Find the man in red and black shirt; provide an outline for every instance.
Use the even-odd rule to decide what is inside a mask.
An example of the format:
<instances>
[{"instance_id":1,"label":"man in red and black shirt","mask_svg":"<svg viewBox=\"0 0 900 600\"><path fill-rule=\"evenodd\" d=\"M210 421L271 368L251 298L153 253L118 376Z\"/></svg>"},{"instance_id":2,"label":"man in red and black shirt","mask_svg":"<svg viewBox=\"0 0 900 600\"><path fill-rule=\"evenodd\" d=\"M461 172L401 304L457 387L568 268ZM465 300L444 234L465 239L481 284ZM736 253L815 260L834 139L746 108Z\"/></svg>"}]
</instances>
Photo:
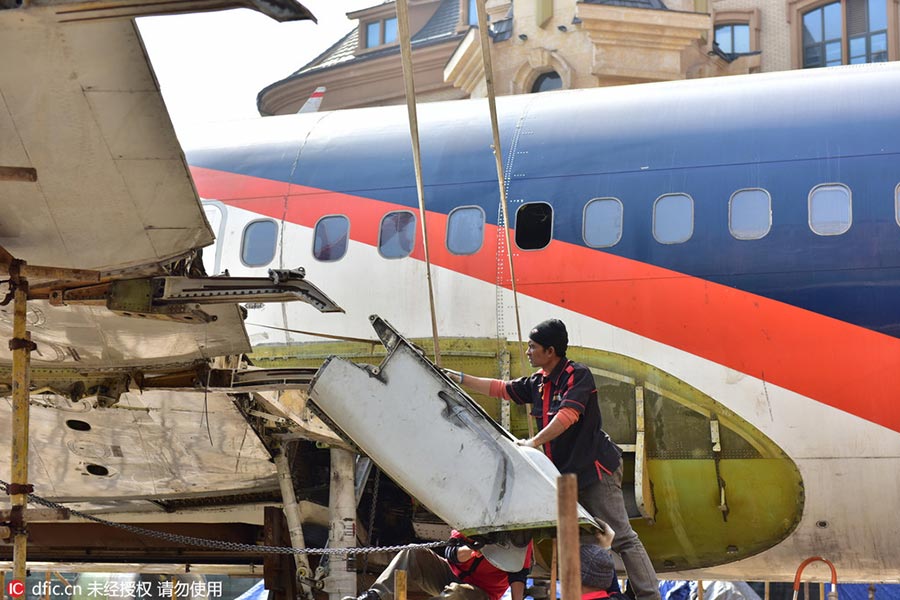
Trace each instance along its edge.
<instances>
[{"instance_id":1,"label":"man in red and black shirt","mask_svg":"<svg viewBox=\"0 0 900 600\"><path fill-rule=\"evenodd\" d=\"M560 472L576 474L579 488L579 503L593 515L609 524L615 532L612 549L621 556L638 600L659 600L659 593L655 571L640 540L630 525L621 490L622 471L620 450L602 429L602 420L593 375L587 366L566 359L568 337L565 325L556 318L538 323L529 334L527 356L532 366L541 369L530 376L508 381L475 377L459 372L448 371L448 375L462 384L480 393L522 404L532 403L531 414L535 417L540 430L533 438L517 441L519 445L542 448Z\"/></svg>"},{"instance_id":2,"label":"man in red and black shirt","mask_svg":"<svg viewBox=\"0 0 900 600\"><path fill-rule=\"evenodd\" d=\"M509 588L513 600L523 600L527 578L531 568L533 547L529 541L522 570L512 573L503 571L488 561L480 551L469 546L469 540L454 530L451 535L451 542L445 548L443 557L426 548L405 549L398 553L374 583L371 588L356 598L348 597L343 600L394 600L394 575L398 569L407 572L408 582L435 598L446 600L499 600Z\"/></svg>"}]
</instances>

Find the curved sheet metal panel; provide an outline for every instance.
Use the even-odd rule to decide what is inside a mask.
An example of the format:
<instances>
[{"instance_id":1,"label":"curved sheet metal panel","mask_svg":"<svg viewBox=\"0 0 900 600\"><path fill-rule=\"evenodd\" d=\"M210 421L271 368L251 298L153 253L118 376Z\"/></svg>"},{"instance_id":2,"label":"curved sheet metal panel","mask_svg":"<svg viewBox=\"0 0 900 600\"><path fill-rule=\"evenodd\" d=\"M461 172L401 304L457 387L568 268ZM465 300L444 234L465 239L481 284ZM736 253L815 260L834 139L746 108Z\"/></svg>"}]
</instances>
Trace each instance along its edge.
<instances>
[{"instance_id":1,"label":"curved sheet metal panel","mask_svg":"<svg viewBox=\"0 0 900 600\"><path fill-rule=\"evenodd\" d=\"M363 366L332 356L320 369L310 387L310 395L317 406L392 479L449 525L467 534L555 526L557 519L556 479L559 474L548 458L540 451L515 445L513 436L497 424L457 386L446 377L419 351L382 320L374 317L375 326L388 349L388 355L379 367ZM579 521L583 524L597 526L586 510L579 506Z\"/></svg>"}]
</instances>

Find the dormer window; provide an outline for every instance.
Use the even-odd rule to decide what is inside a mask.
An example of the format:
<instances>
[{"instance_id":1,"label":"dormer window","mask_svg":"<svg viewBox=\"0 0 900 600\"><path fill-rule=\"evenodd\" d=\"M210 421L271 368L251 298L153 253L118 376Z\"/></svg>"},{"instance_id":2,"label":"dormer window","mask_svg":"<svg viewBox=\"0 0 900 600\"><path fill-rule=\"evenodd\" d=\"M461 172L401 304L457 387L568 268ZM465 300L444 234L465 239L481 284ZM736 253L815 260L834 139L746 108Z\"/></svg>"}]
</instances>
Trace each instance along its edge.
<instances>
[{"instance_id":1,"label":"dormer window","mask_svg":"<svg viewBox=\"0 0 900 600\"><path fill-rule=\"evenodd\" d=\"M393 17L366 23L366 35L365 48L371 48L392 43L397 41L397 17Z\"/></svg>"},{"instance_id":2,"label":"dormer window","mask_svg":"<svg viewBox=\"0 0 900 600\"><path fill-rule=\"evenodd\" d=\"M472 26L478 26L478 18L477 11L476 0L468 0L467 14L468 16L468 24Z\"/></svg>"}]
</instances>

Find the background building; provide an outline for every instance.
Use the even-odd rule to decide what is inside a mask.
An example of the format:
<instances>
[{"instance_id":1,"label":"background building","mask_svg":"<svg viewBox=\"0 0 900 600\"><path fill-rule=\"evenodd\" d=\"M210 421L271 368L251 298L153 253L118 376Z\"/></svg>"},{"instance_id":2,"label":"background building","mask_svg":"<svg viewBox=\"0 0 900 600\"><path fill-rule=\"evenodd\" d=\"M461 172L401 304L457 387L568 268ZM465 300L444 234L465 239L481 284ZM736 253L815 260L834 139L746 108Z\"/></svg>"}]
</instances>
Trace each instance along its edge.
<instances>
[{"instance_id":1,"label":"background building","mask_svg":"<svg viewBox=\"0 0 900 600\"><path fill-rule=\"evenodd\" d=\"M495 89L498 95L704 77L900 59L899 0L583 0L485 0L490 22ZM261 90L257 105L262 115L295 113L318 85L328 88L321 110L405 103L395 2L385 2L347 15L359 25L318 57L288 77ZM409 0L416 92L420 102L486 96L474 0Z\"/></svg>"}]
</instances>

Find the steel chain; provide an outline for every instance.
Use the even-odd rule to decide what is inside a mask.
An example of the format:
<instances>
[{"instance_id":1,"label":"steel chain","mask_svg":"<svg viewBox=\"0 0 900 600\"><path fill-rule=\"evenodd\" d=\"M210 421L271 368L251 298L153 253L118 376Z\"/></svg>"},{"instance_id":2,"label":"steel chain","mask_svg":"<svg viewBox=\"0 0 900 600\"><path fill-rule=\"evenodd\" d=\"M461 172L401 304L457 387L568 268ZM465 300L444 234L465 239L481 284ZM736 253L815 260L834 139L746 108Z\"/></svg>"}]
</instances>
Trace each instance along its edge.
<instances>
[{"instance_id":1,"label":"steel chain","mask_svg":"<svg viewBox=\"0 0 900 600\"><path fill-rule=\"evenodd\" d=\"M375 474L373 488L373 494L369 512L368 543L375 543L374 525L375 521L375 512L377 505L378 495L380 483L380 476L381 472L379 467L375 464ZM364 573L368 571L368 554L364 558L362 570Z\"/></svg>"},{"instance_id":2,"label":"steel chain","mask_svg":"<svg viewBox=\"0 0 900 600\"><path fill-rule=\"evenodd\" d=\"M377 547L329 548L300 548L259 545L206 539L152 530L106 520L82 512L43 498L34 494L27 494L28 500L49 508L60 509L84 519L104 525L121 529L137 535L151 537L167 541L188 545L243 552L282 554L343 555L368 554L383 552L397 552L404 549L423 548L434 548L447 545L445 541ZM0 479L0 486L8 495L9 483Z\"/></svg>"}]
</instances>

